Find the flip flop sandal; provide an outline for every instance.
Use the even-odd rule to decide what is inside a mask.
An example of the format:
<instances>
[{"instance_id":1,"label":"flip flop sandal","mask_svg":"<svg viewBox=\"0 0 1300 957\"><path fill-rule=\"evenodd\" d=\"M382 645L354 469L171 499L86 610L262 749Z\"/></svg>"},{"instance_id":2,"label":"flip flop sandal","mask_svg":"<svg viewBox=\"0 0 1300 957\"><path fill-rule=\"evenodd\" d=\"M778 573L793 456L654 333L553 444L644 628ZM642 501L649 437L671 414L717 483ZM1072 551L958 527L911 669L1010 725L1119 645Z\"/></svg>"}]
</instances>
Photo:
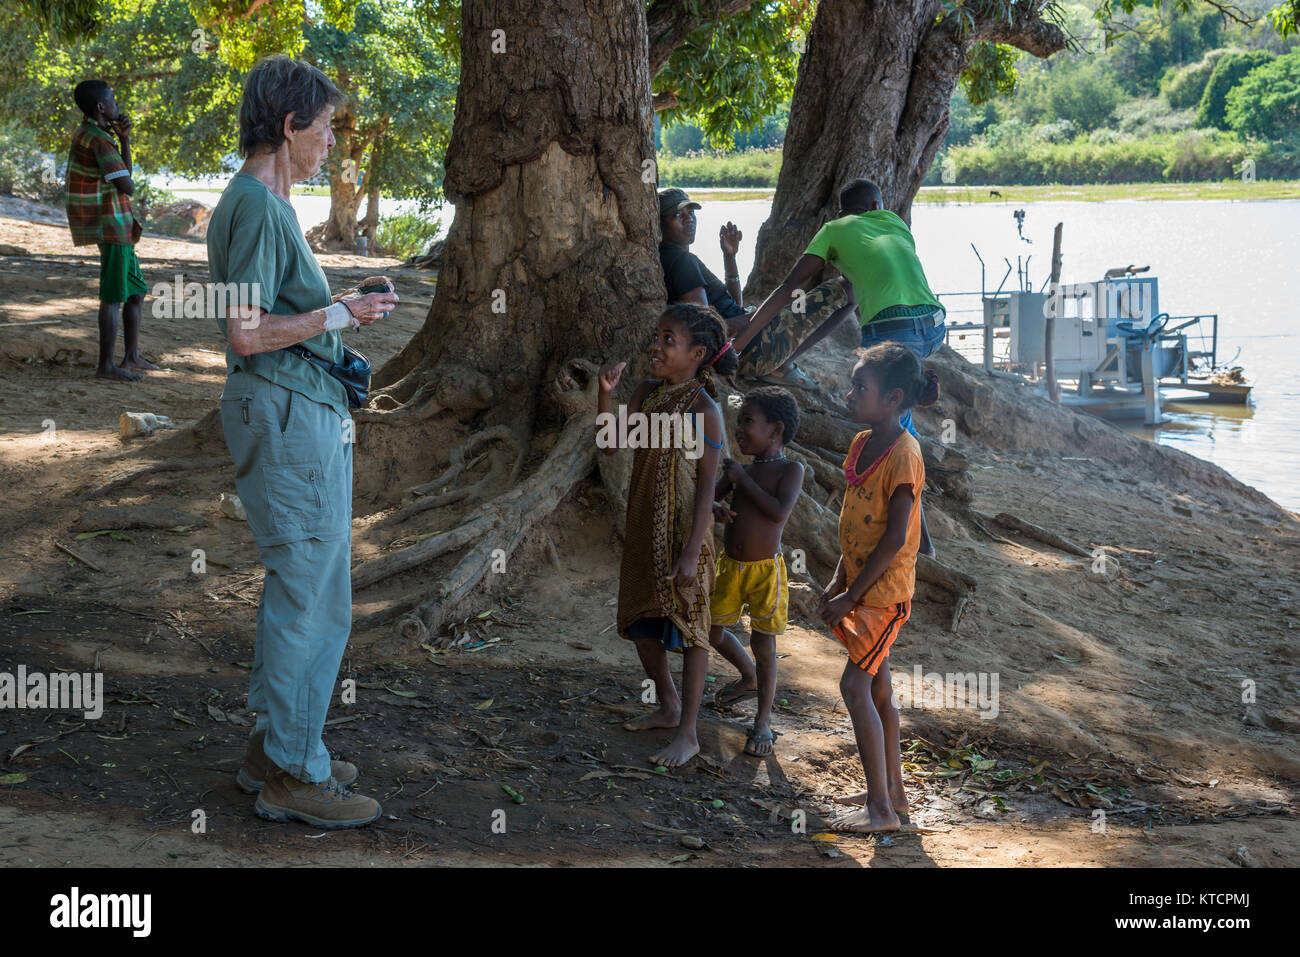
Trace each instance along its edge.
<instances>
[{"instance_id":1,"label":"flip flop sandal","mask_svg":"<svg viewBox=\"0 0 1300 957\"><path fill-rule=\"evenodd\" d=\"M758 697L758 689L752 689L729 691L724 688L715 695L714 704L720 706L727 707L749 699Z\"/></svg>"},{"instance_id":2,"label":"flip flop sandal","mask_svg":"<svg viewBox=\"0 0 1300 957\"><path fill-rule=\"evenodd\" d=\"M761 757L766 757L774 755L774 746L776 737L779 737L783 733L770 730L768 734L764 735L757 734L755 728L751 727L747 733L747 739L744 753L750 756ZM759 754L750 749L758 743L770 740L773 744L773 751L766 754Z\"/></svg>"}]
</instances>

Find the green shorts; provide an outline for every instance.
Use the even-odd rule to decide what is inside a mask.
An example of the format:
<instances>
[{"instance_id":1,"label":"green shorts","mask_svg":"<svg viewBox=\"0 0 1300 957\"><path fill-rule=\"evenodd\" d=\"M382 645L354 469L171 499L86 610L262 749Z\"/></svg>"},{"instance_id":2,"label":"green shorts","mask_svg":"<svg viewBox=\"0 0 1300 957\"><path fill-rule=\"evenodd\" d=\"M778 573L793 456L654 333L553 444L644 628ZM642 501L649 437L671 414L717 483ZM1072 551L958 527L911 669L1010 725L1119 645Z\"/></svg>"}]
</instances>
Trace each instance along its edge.
<instances>
[{"instance_id":1,"label":"green shorts","mask_svg":"<svg viewBox=\"0 0 1300 957\"><path fill-rule=\"evenodd\" d=\"M740 357L739 371L742 376L759 377L768 375L787 362L801 344L837 311L850 303L843 282L836 278L823 283L808 291L805 296L786 305L757 335Z\"/></svg>"},{"instance_id":2,"label":"green shorts","mask_svg":"<svg viewBox=\"0 0 1300 957\"><path fill-rule=\"evenodd\" d=\"M99 244L101 256L100 287L100 302L114 304L123 303L132 295L144 295L149 291L142 274L133 246L119 245Z\"/></svg>"}]
</instances>

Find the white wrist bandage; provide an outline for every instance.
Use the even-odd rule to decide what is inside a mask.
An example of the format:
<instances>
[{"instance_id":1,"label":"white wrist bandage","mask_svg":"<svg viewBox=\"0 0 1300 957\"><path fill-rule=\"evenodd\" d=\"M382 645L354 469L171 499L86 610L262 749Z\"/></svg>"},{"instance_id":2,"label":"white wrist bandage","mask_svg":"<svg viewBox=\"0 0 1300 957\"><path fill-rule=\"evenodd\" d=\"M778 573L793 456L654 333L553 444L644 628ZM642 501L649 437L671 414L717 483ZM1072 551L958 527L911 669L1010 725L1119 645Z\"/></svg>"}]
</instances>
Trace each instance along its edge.
<instances>
[{"instance_id":1,"label":"white wrist bandage","mask_svg":"<svg viewBox=\"0 0 1300 957\"><path fill-rule=\"evenodd\" d=\"M352 315L347 306L341 302L336 302L325 309L325 331L345 329L349 327L357 328L361 325Z\"/></svg>"}]
</instances>

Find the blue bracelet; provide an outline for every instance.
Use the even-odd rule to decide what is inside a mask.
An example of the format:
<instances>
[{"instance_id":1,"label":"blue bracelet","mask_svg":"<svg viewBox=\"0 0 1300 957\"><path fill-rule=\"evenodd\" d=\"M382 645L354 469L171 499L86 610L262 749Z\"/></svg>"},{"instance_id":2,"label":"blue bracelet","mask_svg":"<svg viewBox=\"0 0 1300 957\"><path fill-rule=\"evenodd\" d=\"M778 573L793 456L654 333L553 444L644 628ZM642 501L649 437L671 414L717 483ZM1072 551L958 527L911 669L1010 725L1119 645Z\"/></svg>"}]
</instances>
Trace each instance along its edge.
<instances>
[{"instance_id":1,"label":"blue bracelet","mask_svg":"<svg viewBox=\"0 0 1300 957\"><path fill-rule=\"evenodd\" d=\"M715 443L706 436L702 427L699 427L699 434L706 444L715 449L719 450L723 450L724 446L720 443ZM702 413L694 412L690 413L693 419L700 415Z\"/></svg>"}]
</instances>

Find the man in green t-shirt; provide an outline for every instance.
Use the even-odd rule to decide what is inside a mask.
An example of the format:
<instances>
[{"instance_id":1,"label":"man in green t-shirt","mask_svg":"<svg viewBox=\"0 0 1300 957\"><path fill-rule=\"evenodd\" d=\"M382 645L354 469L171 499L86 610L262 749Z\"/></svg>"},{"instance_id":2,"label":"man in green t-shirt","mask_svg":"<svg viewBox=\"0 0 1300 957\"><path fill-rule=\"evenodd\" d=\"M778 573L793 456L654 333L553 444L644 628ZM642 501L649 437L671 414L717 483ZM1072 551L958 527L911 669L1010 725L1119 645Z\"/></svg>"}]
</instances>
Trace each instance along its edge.
<instances>
[{"instance_id":1,"label":"man in green t-shirt","mask_svg":"<svg viewBox=\"0 0 1300 957\"><path fill-rule=\"evenodd\" d=\"M785 363L818 343L840 320L840 312L813 330L806 323L791 335L786 329L792 308L801 298L813 303L826 297L836 284L844 287L851 305L855 302L862 328L861 346L866 347L885 341L899 341L924 360L945 341L945 310L929 287L915 249L915 241L905 221L884 207L880 189L869 180L858 179L841 190L839 215L820 229L792 270L754 314L748 327L733 342L741 356L743 372L746 362ZM813 281L829 263L843 275L812 288ZM921 553L934 554L922 514ZM910 409L899 420L913 436L917 436ZM792 337L800 339L792 353L786 354Z\"/></svg>"}]
</instances>

